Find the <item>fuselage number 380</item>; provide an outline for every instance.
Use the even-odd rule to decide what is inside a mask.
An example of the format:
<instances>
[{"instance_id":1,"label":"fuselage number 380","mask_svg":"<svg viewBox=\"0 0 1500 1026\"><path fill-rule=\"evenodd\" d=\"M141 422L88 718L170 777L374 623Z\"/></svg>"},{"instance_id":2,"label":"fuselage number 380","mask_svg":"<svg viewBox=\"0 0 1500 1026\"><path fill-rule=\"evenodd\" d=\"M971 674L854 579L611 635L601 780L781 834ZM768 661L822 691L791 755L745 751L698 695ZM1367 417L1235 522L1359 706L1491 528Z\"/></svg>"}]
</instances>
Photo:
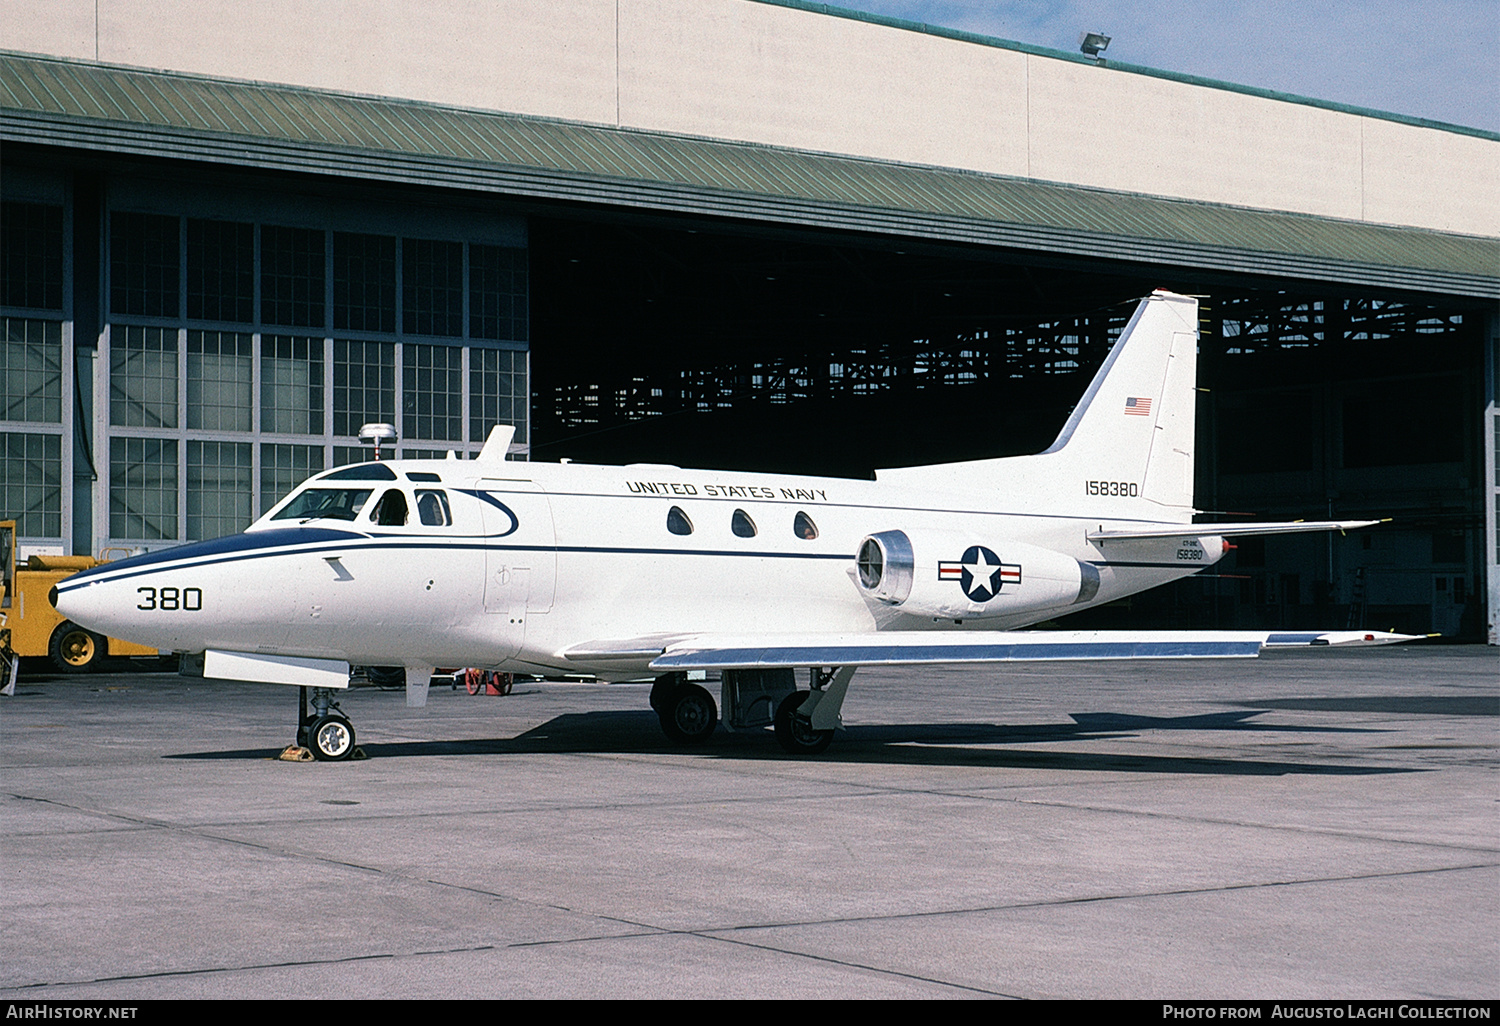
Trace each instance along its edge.
<instances>
[{"instance_id":1,"label":"fuselage number 380","mask_svg":"<svg viewBox=\"0 0 1500 1026\"><path fill-rule=\"evenodd\" d=\"M179 611L199 611L202 607L202 590L195 587L180 588L170 587L155 588L151 587L139 587L136 592L142 597L136 608L140 610Z\"/></svg>"}]
</instances>

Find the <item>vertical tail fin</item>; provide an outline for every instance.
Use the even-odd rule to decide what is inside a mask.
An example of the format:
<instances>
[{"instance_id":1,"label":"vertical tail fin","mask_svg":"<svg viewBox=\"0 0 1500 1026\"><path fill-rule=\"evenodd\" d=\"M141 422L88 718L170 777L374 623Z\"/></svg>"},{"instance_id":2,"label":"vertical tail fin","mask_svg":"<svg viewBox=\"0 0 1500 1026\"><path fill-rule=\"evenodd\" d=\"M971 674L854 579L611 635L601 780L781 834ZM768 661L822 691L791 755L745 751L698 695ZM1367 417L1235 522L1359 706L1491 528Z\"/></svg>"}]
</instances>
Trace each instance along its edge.
<instances>
[{"instance_id":1,"label":"vertical tail fin","mask_svg":"<svg viewBox=\"0 0 1500 1026\"><path fill-rule=\"evenodd\" d=\"M1076 515L1190 522L1192 513L1196 398L1197 300L1159 290L1141 303L1052 446L1039 455L880 471L879 480L954 490L1000 491L1007 507Z\"/></svg>"}]
</instances>

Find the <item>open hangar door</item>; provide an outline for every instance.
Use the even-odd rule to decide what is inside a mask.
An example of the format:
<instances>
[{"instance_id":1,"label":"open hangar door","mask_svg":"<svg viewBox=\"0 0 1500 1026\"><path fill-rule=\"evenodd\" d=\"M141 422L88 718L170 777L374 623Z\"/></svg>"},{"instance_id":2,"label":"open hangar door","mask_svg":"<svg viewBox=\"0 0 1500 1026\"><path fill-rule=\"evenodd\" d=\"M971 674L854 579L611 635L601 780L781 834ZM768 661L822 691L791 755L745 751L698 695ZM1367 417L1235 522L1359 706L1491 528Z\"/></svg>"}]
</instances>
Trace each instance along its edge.
<instances>
[{"instance_id":1,"label":"open hangar door","mask_svg":"<svg viewBox=\"0 0 1500 1026\"><path fill-rule=\"evenodd\" d=\"M613 463L640 462L865 478L876 468L1035 452L1050 444L1140 298L1159 286L1203 296L1197 500L1200 508L1262 519L1391 517L1393 522L1351 535L1249 539L1211 572L1068 621L1070 626L1290 627L1364 625L1478 641L1484 638L1482 412L1484 309L1476 301L1285 280L1249 280L1181 268L1128 266L1010 251L661 218L531 218L533 458Z\"/></svg>"}]
</instances>

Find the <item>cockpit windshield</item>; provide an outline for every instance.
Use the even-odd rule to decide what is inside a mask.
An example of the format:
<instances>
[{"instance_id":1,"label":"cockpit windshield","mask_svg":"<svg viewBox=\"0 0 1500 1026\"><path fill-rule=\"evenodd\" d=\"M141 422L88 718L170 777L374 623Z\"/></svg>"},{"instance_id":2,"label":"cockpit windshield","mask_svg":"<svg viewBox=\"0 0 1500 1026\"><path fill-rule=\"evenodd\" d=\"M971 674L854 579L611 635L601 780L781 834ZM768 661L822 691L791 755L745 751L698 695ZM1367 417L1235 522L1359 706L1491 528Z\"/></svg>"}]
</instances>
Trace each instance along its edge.
<instances>
[{"instance_id":1,"label":"cockpit windshield","mask_svg":"<svg viewBox=\"0 0 1500 1026\"><path fill-rule=\"evenodd\" d=\"M275 514L272 520L307 519L325 518L351 521L355 519L372 493L372 489L308 488L295 496L293 500Z\"/></svg>"}]
</instances>

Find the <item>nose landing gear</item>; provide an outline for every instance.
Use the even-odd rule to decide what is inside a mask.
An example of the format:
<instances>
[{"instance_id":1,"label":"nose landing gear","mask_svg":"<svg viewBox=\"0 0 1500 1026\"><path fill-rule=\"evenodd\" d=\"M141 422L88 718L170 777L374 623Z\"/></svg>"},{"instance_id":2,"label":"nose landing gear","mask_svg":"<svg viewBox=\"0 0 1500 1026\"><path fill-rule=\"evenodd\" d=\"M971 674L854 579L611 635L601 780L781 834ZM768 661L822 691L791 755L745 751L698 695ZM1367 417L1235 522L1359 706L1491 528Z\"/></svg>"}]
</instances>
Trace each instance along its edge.
<instances>
[{"instance_id":1,"label":"nose landing gear","mask_svg":"<svg viewBox=\"0 0 1500 1026\"><path fill-rule=\"evenodd\" d=\"M356 745L356 735L351 723L340 711L330 688L311 688L313 713L308 712L308 687L299 687L299 725L297 733L297 747L311 752L312 758L321 761L339 761L352 758L359 759L366 757Z\"/></svg>"}]
</instances>

